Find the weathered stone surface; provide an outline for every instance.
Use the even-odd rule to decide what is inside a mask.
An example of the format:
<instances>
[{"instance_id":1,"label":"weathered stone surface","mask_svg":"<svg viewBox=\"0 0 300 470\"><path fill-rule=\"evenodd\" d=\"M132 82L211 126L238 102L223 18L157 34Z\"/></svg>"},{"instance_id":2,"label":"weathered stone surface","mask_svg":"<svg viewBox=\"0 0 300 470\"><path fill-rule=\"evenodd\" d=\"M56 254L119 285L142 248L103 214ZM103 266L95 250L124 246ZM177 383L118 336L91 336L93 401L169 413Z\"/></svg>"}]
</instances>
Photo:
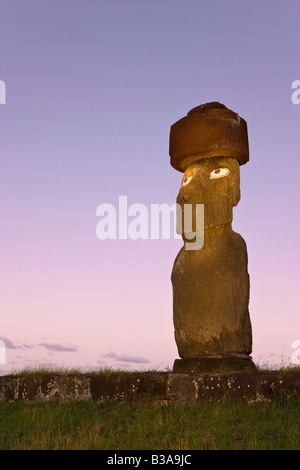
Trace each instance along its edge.
<instances>
[{"instance_id":1,"label":"weathered stone surface","mask_svg":"<svg viewBox=\"0 0 300 470\"><path fill-rule=\"evenodd\" d=\"M185 245L180 251L175 260L171 277L173 289L173 314L176 343L180 358L193 358L233 353L250 354L252 350L252 332L248 308L249 298L249 277L247 267L248 260L246 244L242 237L231 229L232 207L237 204L240 196L239 183L239 166L237 160L226 158L211 158L190 166L183 177L183 184L179 192L177 201L182 207L186 204L204 204L204 247L199 250L187 250L186 245L190 241L185 241ZM211 173L221 168L230 171L225 177L210 179ZM187 178L189 184L183 185Z\"/></svg>"},{"instance_id":2,"label":"weathered stone surface","mask_svg":"<svg viewBox=\"0 0 300 470\"><path fill-rule=\"evenodd\" d=\"M254 368L252 361L228 360L228 356L243 355L248 358L252 350L252 330L248 308L249 300L249 281L247 251L246 244L242 237L232 230L233 207L238 204L240 197L240 164L246 163L249 157L248 147L247 124L237 115L219 103L209 103L190 110L187 117L172 125L170 135L170 146L171 164L177 169L185 171L177 200L183 215L180 229L185 244L176 257L171 276L173 291L173 314L175 337L179 355L184 361L175 361L174 372L191 372L195 366L197 371L208 370L209 363L214 370L232 365L234 370ZM190 248L194 242L191 238L193 232L197 239L201 229L196 222L196 204L204 204L204 243L201 249ZM193 207L192 227L186 230L187 206ZM202 358L218 357L222 359L206 361Z\"/></svg>"},{"instance_id":3,"label":"weathered stone surface","mask_svg":"<svg viewBox=\"0 0 300 470\"><path fill-rule=\"evenodd\" d=\"M160 401L165 399L167 386L168 377L167 373L156 375L158 374L145 373L143 374L131 373L117 375L113 374L98 374L91 377L91 395L94 400L104 400L110 397L122 401L132 402L140 400L145 401Z\"/></svg>"},{"instance_id":4,"label":"weathered stone surface","mask_svg":"<svg viewBox=\"0 0 300 470\"><path fill-rule=\"evenodd\" d=\"M174 361L173 372L181 374L184 373L200 373L234 371L251 371L256 370L256 366L248 355L244 355L236 355L236 357L202 357L181 359L177 359Z\"/></svg>"},{"instance_id":5,"label":"weathered stone surface","mask_svg":"<svg viewBox=\"0 0 300 470\"><path fill-rule=\"evenodd\" d=\"M244 372L224 373L206 374L190 375L193 379L196 385L198 401L205 400L216 400L220 401L225 399L230 400L243 400L249 403L257 403L263 401L269 401L276 398L298 396L300 393L300 371L288 372L258 372L255 371L251 372Z\"/></svg>"},{"instance_id":6,"label":"weathered stone surface","mask_svg":"<svg viewBox=\"0 0 300 470\"><path fill-rule=\"evenodd\" d=\"M170 135L169 151L171 159L171 165L177 170L183 172L193 163L201 159L219 156L230 157L237 159L241 165L246 163L249 159L248 133L246 121L236 113L228 109L224 105L214 102L199 106L191 110L186 116L175 123L171 126Z\"/></svg>"},{"instance_id":7,"label":"weathered stone surface","mask_svg":"<svg viewBox=\"0 0 300 470\"><path fill-rule=\"evenodd\" d=\"M0 400L3 401L13 401L18 400L19 396L20 377L12 376L3 376L5 377L0 377Z\"/></svg>"},{"instance_id":8,"label":"weathered stone surface","mask_svg":"<svg viewBox=\"0 0 300 470\"><path fill-rule=\"evenodd\" d=\"M173 316L176 342L180 358L191 358L232 353L250 354L252 350L252 332L248 308L249 296L249 277L247 269L247 253L245 243L241 236L232 231L230 227L223 227L205 235L204 247L200 250L189 251L182 248L175 261L172 273L173 297Z\"/></svg>"},{"instance_id":9,"label":"weathered stone surface","mask_svg":"<svg viewBox=\"0 0 300 470\"><path fill-rule=\"evenodd\" d=\"M0 377L0 400L10 401L21 400L30 402L33 401L42 401L59 400L57 401L84 399L90 399L90 382L87 376L45 374L31 374L27 376L8 376Z\"/></svg>"},{"instance_id":10,"label":"weathered stone surface","mask_svg":"<svg viewBox=\"0 0 300 470\"><path fill-rule=\"evenodd\" d=\"M183 176L181 187L178 194L176 202L180 205L184 214L184 204L204 204L204 229L215 227L219 227L232 222L233 218L233 207L237 205L240 199L240 169L237 160L229 158L217 157L215 158L209 158L193 164L186 170ZM218 175L217 170L225 170L229 172L227 176L216 178L212 177ZM195 210L193 216L193 229L195 230L196 226L195 221ZM185 232L183 227L182 232Z\"/></svg>"},{"instance_id":11,"label":"weathered stone surface","mask_svg":"<svg viewBox=\"0 0 300 470\"><path fill-rule=\"evenodd\" d=\"M185 374L179 374L170 374L168 382L168 402L176 404L182 404L186 403L193 404L197 401L197 380L192 376Z\"/></svg>"},{"instance_id":12,"label":"weathered stone surface","mask_svg":"<svg viewBox=\"0 0 300 470\"><path fill-rule=\"evenodd\" d=\"M183 403L191 404L207 400L241 400L251 403L274 399L278 397L287 397L300 396L300 370L295 371L235 372L201 373L151 373L91 374L56 376L54 374L41 376L0 376L0 401L23 401L27 402L40 401L50 401L54 400L59 402L79 400L92 400L96 401L115 400L126 403L161 403L175 405Z\"/></svg>"}]
</instances>

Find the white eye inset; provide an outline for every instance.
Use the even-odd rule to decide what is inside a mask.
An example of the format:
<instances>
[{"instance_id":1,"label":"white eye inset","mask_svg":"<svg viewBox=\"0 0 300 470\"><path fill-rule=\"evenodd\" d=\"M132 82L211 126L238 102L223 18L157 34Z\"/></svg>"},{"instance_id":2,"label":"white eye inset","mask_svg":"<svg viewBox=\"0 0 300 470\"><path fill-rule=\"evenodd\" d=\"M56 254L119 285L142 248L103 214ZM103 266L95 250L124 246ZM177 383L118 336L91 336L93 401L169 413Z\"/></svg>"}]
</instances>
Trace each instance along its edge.
<instances>
[{"instance_id":1,"label":"white eye inset","mask_svg":"<svg viewBox=\"0 0 300 470\"><path fill-rule=\"evenodd\" d=\"M185 186L192 180L193 176L189 176L189 177L184 176L182 182L182 186Z\"/></svg>"},{"instance_id":2,"label":"white eye inset","mask_svg":"<svg viewBox=\"0 0 300 470\"><path fill-rule=\"evenodd\" d=\"M216 179L221 178L227 176L230 172L230 170L226 168L220 168L213 170L210 174L209 179Z\"/></svg>"}]
</instances>

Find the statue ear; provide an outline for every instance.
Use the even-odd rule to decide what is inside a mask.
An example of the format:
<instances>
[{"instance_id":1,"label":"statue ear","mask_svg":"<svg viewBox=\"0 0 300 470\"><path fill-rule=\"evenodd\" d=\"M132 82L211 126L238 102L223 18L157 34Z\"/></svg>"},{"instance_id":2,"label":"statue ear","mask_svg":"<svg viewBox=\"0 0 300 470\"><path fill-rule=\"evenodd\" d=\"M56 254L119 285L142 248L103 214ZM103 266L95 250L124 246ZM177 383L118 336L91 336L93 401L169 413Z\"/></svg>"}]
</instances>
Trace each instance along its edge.
<instances>
[{"instance_id":1,"label":"statue ear","mask_svg":"<svg viewBox=\"0 0 300 470\"><path fill-rule=\"evenodd\" d=\"M237 205L240 200L241 195L240 190L240 186L234 185L232 196L232 205L235 206Z\"/></svg>"},{"instance_id":2,"label":"statue ear","mask_svg":"<svg viewBox=\"0 0 300 470\"><path fill-rule=\"evenodd\" d=\"M238 161L234 159L232 159L232 164L231 179L232 177L231 184L230 198L233 207L237 205L240 200L241 195L240 188L240 167Z\"/></svg>"}]
</instances>

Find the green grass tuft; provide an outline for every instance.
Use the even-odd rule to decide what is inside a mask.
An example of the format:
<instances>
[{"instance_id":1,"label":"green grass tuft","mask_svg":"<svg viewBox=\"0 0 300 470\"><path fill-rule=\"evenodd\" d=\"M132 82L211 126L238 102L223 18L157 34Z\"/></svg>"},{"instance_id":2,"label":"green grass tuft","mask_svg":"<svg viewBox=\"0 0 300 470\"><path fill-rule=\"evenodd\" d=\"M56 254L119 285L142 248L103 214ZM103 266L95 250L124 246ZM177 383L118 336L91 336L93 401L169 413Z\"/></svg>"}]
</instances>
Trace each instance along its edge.
<instances>
[{"instance_id":1,"label":"green grass tuft","mask_svg":"<svg viewBox=\"0 0 300 470\"><path fill-rule=\"evenodd\" d=\"M300 450L300 401L299 397L256 403L251 405L244 402L202 403L195 405L170 406L161 404L122 404L116 401L98 402L85 401L61 403L53 402L40 403L0 402L0 450L120 450L276 450Z\"/></svg>"},{"instance_id":2,"label":"green grass tuft","mask_svg":"<svg viewBox=\"0 0 300 470\"><path fill-rule=\"evenodd\" d=\"M163 370L155 369L151 369L135 370L120 368L101 367L96 369L84 370L70 367L70 368L62 366L50 365L44 364L40 364L36 366L31 366L26 368L16 369L3 374L4 376L7 375L25 376L28 375L47 375L51 374L60 375L71 375L94 374L100 374L102 373L111 374L143 373L142 372L154 373L167 372L170 370L168 369Z\"/></svg>"}]
</instances>

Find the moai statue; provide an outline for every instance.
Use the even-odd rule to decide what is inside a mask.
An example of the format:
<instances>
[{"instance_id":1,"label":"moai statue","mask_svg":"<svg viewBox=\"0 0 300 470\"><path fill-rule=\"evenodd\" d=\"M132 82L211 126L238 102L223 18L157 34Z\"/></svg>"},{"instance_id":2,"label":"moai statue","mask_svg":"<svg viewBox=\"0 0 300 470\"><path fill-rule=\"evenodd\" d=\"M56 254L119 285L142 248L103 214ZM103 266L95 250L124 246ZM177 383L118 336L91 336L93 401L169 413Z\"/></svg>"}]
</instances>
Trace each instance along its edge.
<instances>
[{"instance_id":1,"label":"moai statue","mask_svg":"<svg viewBox=\"0 0 300 470\"><path fill-rule=\"evenodd\" d=\"M202 105L193 109L184 117L171 126L170 135L170 149L171 165L177 170L184 173L177 201L182 216L179 220L179 233L183 235L184 245L175 259L171 277L173 289L173 317L176 342L180 359L175 360L173 370L180 373L205 372L224 370L255 370L255 366L251 359L252 345L252 331L248 308L249 300L249 283L247 249L244 239L237 233L232 230L233 207L240 201L240 178L239 167L249 160L248 138L246 121L222 104L214 102ZM192 208L191 233L183 229L188 206ZM204 204L204 217L202 226L197 223L196 208ZM200 245L191 240L191 235L201 240L201 228L204 233L204 242Z\"/></svg>"}]
</instances>

